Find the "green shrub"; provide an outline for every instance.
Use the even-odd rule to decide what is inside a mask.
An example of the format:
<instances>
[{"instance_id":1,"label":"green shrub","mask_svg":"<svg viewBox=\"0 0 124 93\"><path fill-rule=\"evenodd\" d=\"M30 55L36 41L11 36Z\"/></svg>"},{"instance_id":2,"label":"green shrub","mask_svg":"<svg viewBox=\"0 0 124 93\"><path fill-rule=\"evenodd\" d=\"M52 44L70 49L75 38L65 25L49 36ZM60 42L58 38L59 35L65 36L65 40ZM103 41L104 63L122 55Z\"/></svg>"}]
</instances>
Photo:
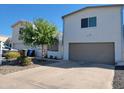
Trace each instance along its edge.
<instances>
[{"instance_id":1,"label":"green shrub","mask_svg":"<svg viewBox=\"0 0 124 93\"><path fill-rule=\"evenodd\" d=\"M6 53L5 54L5 58L7 59L11 59L20 57L20 53L15 51L10 51Z\"/></svg>"},{"instance_id":2,"label":"green shrub","mask_svg":"<svg viewBox=\"0 0 124 93\"><path fill-rule=\"evenodd\" d=\"M22 57L20 58L21 62L21 65L24 66L31 65L32 63L32 59L28 57Z\"/></svg>"},{"instance_id":3,"label":"green shrub","mask_svg":"<svg viewBox=\"0 0 124 93\"><path fill-rule=\"evenodd\" d=\"M22 56L21 56L17 58L17 63L16 61L17 65L21 65L22 62L24 57Z\"/></svg>"}]
</instances>

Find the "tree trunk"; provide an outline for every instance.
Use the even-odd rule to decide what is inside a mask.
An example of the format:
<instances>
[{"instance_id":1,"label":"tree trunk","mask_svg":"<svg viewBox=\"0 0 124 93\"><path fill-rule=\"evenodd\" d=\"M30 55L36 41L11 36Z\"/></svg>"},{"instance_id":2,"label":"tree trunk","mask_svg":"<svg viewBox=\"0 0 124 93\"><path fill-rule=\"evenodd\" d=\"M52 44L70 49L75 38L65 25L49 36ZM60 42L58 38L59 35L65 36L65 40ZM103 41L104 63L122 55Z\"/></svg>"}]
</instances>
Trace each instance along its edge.
<instances>
[{"instance_id":1,"label":"tree trunk","mask_svg":"<svg viewBox=\"0 0 124 93\"><path fill-rule=\"evenodd\" d=\"M42 58L46 58L45 57L47 54L47 45L42 45Z\"/></svg>"},{"instance_id":2,"label":"tree trunk","mask_svg":"<svg viewBox=\"0 0 124 93\"><path fill-rule=\"evenodd\" d=\"M43 45L42 46L42 52L41 50L42 55L41 53L42 58L44 58L43 53L44 52Z\"/></svg>"}]
</instances>

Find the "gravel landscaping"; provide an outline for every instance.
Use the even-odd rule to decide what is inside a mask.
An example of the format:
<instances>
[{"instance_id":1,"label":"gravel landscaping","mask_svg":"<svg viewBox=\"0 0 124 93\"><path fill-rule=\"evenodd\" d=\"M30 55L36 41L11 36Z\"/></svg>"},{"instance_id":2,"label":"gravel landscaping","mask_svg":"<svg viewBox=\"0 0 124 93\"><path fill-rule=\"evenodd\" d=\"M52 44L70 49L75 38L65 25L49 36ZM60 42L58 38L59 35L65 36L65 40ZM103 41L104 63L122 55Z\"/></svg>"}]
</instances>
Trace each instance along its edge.
<instances>
[{"instance_id":1,"label":"gravel landscaping","mask_svg":"<svg viewBox=\"0 0 124 93\"><path fill-rule=\"evenodd\" d=\"M115 73L113 81L113 89L124 89L124 66L117 66L119 67L115 67Z\"/></svg>"},{"instance_id":2,"label":"gravel landscaping","mask_svg":"<svg viewBox=\"0 0 124 93\"><path fill-rule=\"evenodd\" d=\"M12 60L14 61L4 61L2 65L0 67L0 74L6 74L15 72L27 69L38 67L42 65L46 65L51 64L57 62L59 61L54 61L46 60L48 61L44 60L46 61L37 60L33 60L33 64L32 64L28 66L23 66L17 65L15 64L16 60Z\"/></svg>"},{"instance_id":3,"label":"gravel landscaping","mask_svg":"<svg viewBox=\"0 0 124 93\"><path fill-rule=\"evenodd\" d=\"M16 72L22 70L23 70L27 69L32 68L40 66L38 65L32 64L34 65L26 66L16 66L6 65L8 66L4 65L5 66L0 66L0 74L6 74Z\"/></svg>"}]
</instances>

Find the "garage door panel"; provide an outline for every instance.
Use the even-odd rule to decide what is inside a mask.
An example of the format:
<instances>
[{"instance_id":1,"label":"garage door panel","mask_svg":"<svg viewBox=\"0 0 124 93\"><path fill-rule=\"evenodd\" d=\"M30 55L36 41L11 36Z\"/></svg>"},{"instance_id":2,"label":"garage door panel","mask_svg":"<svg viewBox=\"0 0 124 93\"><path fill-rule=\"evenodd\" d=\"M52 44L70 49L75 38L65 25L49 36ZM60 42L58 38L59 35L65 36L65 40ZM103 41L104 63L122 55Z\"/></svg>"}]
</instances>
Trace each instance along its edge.
<instances>
[{"instance_id":1,"label":"garage door panel","mask_svg":"<svg viewBox=\"0 0 124 93\"><path fill-rule=\"evenodd\" d=\"M69 58L70 60L79 61L83 61L97 63L101 63L114 64L114 43L70 43L69 46Z\"/></svg>"}]
</instances>

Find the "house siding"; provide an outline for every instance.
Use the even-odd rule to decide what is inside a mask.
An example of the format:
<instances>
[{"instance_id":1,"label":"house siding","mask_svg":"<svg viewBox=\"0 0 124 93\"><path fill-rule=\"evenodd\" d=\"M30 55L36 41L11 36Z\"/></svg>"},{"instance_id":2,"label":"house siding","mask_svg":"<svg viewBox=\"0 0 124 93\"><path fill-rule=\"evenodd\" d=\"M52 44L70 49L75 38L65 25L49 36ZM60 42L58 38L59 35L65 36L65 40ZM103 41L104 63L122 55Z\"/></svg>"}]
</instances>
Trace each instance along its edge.
<instances>
[{"instance_id":1,"label":"house siding","mask_svg":"<svg viewBox=\"0 0 124 93\"><path fill-rule=\"evenodd\" d=\"M121 26L122 26L121 19L121 7L119 6L113 6L111 7L105 7L93 8L89 8L65 17L63 18L64 24L64 60L68 60L69 58L69 43L82 43L99 42L114 42L115 46L115 61L118 62L123 60L122 51L122 40L121 35L122 31ZM81 28L81 19L84 18L90 17L94 17L95 15L97 18L97 26L95 27L85 28Z\"/></svg>"},{"instance_id":2,"label":"house siding","mask_svg":"<svg viewBox=\"0 0 124 93\"><path fill-rule=\"evenodd\" d=\"M12 38L12 47L15 49L19 49L20 50L24 49L28 49L29 47L25 45L24 44L22 40L19 40L19 32L20 28L21 28L25 27L20 24L17 25L12 28L13 29Z\"/></svg>"}]
</instances>

